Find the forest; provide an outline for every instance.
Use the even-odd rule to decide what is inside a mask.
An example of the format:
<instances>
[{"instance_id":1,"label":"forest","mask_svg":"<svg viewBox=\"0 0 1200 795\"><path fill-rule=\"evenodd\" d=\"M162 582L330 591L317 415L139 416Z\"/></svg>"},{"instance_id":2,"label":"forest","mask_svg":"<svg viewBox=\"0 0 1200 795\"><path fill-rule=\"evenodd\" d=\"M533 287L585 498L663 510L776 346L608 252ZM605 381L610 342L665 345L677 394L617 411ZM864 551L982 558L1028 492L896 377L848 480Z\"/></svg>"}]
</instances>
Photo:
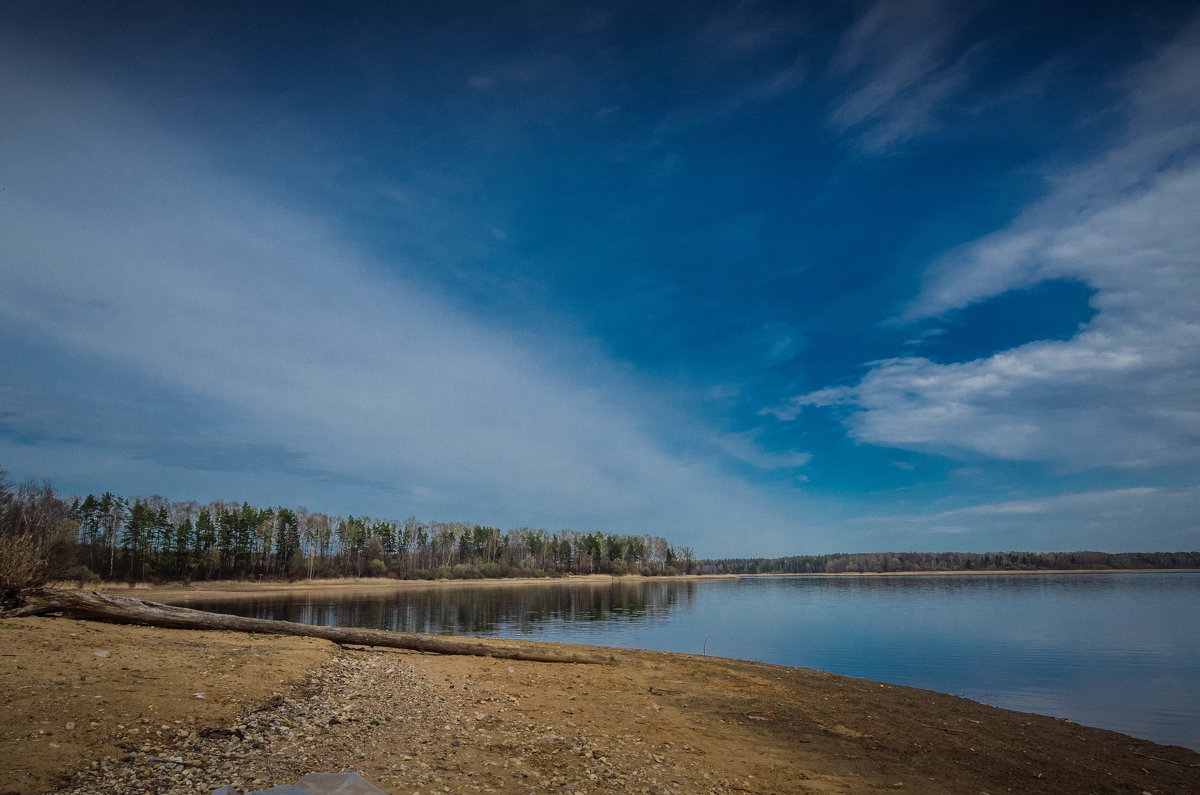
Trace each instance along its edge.
<instances>
[{"instance_id":1,"label":"forest","mask_svg":"<svg viewBox=\"0 0 1200 795\"><path fill-rule=\"evenodd\" d=\"M173 501L161 496L127 497L110 493L61 496L49 481L28 480L15 485L0 468L0 586L21 587L51 581L75 581L81 586L102 580L140 582L228 579L308 579L322 577L387 577L407 579L459 579L560 576L570 574L806 574L1113 569L1200 569L1200 552L1107 553L1103 552L926 552L810 555L769 558L696 559L691 547L672 545L660 536L522 528L506 531L487 525L405 519L401 521L350 515L343 517L296 507L255 507L248 503Z\"/></svg>"},{"instance_id":2,"label":"forest","mask_svg":"<svg viewBox=\"0 0 1200 795\"><path fill-rule=\"evenodd\" d=\"M1111 570L1132 569L1200 569L1200 552L1146 552L1112 553L1087 551L1039 553L1009 551L1005 552L971 553L954 552L837 554L772 558L739 558L702 560L700 564L703 574L817 574L963 571Z\"/></svg>"},{"instance_id":3,"label":"forest","mask_svg":"<svg viewBox=\"0 0 1200 795\"><path fill-rule=\"evenodd\" d=\"M533 577L591 573L661 575L699 572L691 547L675 547L659 536L523 528L505 531L489 526L456 522L378 519L362 515L335 516L298 507L256 507L247 503L175 501L160 496L128 497L112 494L61 497L48 480L14 484L0 469L0 582L70 580L83 584L103 580L141 581L385 576L410 579Z\"/></svg>"}]
</instances>

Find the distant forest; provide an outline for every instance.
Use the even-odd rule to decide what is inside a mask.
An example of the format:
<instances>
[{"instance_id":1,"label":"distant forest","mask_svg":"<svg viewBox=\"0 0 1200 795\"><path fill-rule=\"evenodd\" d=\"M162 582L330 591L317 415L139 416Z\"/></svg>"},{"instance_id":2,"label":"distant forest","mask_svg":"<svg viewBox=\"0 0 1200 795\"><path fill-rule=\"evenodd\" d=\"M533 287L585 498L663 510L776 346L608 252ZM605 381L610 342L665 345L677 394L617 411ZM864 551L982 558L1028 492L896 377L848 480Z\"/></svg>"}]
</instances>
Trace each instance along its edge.
<instances>
[{"instance_id":1,"label":"distant forest","mask_svg":"<svg viewBox=\"0 0 1200 795\"><path fill-rule=\"evenodd\" d=\"M740 574L953 571L1018 571L1060 569L1200 569L1200 552L1111 554L1098 552L888 553L697 560L690 546L675 546L658 536L522 528L504 531L491 526L407 519L399 521L350 515L343 517L297 508L253 506L247 503L172 501L160 496L125 497L109 493L72 498L59 495L49 481L30 480L15 485L0 468L0 587L21 587L49 581L74 581L82 585L100 580L148 581L366 576L420 579L531 577L601 573L617 575Z\"/></svg>"},{"instance_id":2,"label":"distant forest","mask_svg":"<svg viewBox=\"0 0 1200 795\"><path fill-rule=\"evenodd\" d=\"M1200 552L1109 553L1090 551L1039 553L1010 551L982 553L893 553L837 554L772 558L738 558L701 560L701 572L708 574L814 574L964 571L997 571L1167 569L1200 569Z\"/></svg>"},{"instance_id":3,"label":"distant forest","mask_svg":"<svg viewBox=\"0 0 1200 795\"><path fill-rule=\"evenodd\" d=\"M376 519L363 515L335 516L302 508L256 507L247 503L172 501L160 496L125 497L110 493L62 498L47 481L12 484L0 469L0 582L11 583L29 575L4 574L8 567L36 572L32 580L73 580L84 583L101 579L137 581L376 576L417 579L521 577L595 573L661 575L699 572L691 547L675 547L659 536L521 528L505 532L494 527L451 522Z\"/></svg>"}]
</instances>

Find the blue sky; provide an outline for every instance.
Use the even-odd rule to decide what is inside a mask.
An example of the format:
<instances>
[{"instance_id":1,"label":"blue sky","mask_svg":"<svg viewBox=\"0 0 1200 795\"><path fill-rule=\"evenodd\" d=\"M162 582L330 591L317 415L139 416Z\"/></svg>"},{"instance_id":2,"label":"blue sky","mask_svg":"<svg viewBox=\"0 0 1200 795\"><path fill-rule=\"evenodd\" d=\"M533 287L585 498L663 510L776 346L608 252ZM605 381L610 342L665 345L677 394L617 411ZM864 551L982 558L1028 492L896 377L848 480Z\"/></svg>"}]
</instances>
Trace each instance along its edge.
<instances>
[{"instance_id":1,"label":"blue sky","mask_svg":"<svg viewBox=\"0 0 1200 795\"><path fill-rule=\"evenodd\" d=\"M49 476L62 491L237 500L385 517L660 534L705 556L896 550L1195 549L1200 543L1200 25L1196 4L880 2L812 3L0 3L0 464L16 477Z\"/></svg>"}]
</instances>

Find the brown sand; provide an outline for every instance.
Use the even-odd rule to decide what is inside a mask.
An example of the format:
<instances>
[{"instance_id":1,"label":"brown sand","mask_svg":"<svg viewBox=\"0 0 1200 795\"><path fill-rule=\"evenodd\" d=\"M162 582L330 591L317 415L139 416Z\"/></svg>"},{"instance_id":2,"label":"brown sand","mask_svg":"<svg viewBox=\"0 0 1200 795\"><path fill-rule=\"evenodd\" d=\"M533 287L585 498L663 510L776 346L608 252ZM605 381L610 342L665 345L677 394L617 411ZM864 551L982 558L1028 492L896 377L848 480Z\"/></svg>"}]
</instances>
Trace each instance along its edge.
<instances>
[{"instance_id":1,"label":"brown sand","mask_svg":"<svg viewBox=\"0 0 1200 795\"><path fill-rule=\"evenodd\" d=\"M376 595L415 589L480 588L509 588L571 584L611 584L618 581L623 583L738 579L738 575L695 575L649 578L638 575L628 575L618 578L604 574L572 575L554 578L457 579L429 580L401 580L386 578L339 578L304 580L295 582L231 580L198 582L187 585L172 583L162 585L106 583L88 588L110 594L186 605L187 601L269 594L333 594ZM72 583L58 583L55 587L71 589L77 587Z\"/></svg>"},{"instance_id":2,"label":"brown sand","mask_svg":"<svg viewBox=\"0 0 1200 795\"><path fill-rule=\"evenodd\" d=\"M240 710L277 694L304 697L302 675L332 661L378 676L397 671L437 709L436 719L405 720L422 705L397 701L390 715L339 739L361 743L352 767L391 792L410 792L434 782L438 791L527 791L575 786L577 791L639 791L638 783L653 781L647 792L866 792L899 787L911 792L1200 792L1200 755L1042 716L1005 711L946 695L799 669L698 656L618 651L624 662L608 666L531 663L389 651L343 650L314 639L115 626L63 619L28 618L0 622L0 793L35 793L51 789L80 767L175 731L234 726ZM308 756L339 770L347 752L334 735L328 730L329 756L322 758L323 734L305 743ZM538 739L551 731L574 738L574 754L551 749ZM267 762L248 749L243 758L248 769ZM343 694L351 707L362 694Z\"/></svg>"}]
</instances>

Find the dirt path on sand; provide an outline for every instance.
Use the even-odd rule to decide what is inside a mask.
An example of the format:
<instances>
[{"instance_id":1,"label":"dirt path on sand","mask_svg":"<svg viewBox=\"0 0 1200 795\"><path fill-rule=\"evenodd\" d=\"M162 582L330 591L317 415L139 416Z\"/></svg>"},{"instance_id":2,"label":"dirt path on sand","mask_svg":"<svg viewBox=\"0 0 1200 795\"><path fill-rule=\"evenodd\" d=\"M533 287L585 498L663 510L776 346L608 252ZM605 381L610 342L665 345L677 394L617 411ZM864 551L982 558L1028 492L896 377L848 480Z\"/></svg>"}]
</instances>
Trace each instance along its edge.
<instances>
[{"instance_id":1,"label":"dirt path on sand","mask_svg":"<svg viewBox=\"0 0 1200 795\"><path fill-rule=\"evenodd\" d=\"M1200 755L1036 715L1009 712L945 695L798 669L704 657L619 651L623 663L607 666L521 662L335 647L317 640L128 627L39 618L0 620L0 710L10 718L0 724L0 792L206 792L226 782L257 788L292 782L308 771L354 769L388 792L871 792L887 789L937 793L1200 792Z\"/></svg>"}]
</instances>

